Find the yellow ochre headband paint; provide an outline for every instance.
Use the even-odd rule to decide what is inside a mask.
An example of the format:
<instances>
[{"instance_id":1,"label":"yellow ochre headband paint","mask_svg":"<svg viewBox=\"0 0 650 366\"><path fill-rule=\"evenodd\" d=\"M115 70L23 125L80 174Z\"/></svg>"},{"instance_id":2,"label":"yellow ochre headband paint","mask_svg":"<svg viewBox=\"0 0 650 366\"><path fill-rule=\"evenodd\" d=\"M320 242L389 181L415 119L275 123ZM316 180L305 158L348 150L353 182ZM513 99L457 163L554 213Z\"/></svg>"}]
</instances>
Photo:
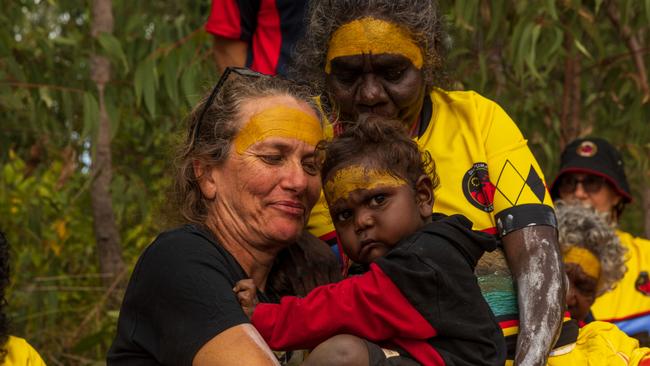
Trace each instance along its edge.
<instances>
[{"instance_id":1,"label":"yellow ochre headband paint","mask_svg":"<svg viewBox=\"0 0 650 366\"><path fill-rule=\"evenodd\" d=\"M385 53L400 54L410 59L415 67L419 69L423 64L423 57L421 49L412 38L408 30L402 27L386 21L377 19L370 17L364 17L343 25L334 32L330 40L326 60L325 72L329 74L331 70L331 60L339 57L366 54L380 54Z\"/></svg>"},{"instance_id":2,"label":"yellow ochre headband paint","mask_svg":"<svg viewBox=\"0 0 650 366\"><path fill-rule=\"evenodd\" d=\"M248 122L240 131L234 139L234 143L237 153L242 154L252 145L271 137L276 137L296 139L315 146L319 141L323 139L323 131L318 119L311 115L301 110L284 106L277 106L264 110L252 116Z\"/></svg>"},{"instance_id":3,"label":"yellow ochre headband paint","mask_svg":"<svg viewBox=\"0 0 650 366\"><path fill-rule=\"evenodd\" d=\"M360 166L352 165L339 170L329 179L325 185L324 192L328 202L332 204L341 199L346 199L353 191L361 189L373 189L381 186L398 187L407 184L405 180L394 176L385 170L378 170Z\"/></svg>"},{"instance_id":4,"label":"yellow ochre headband paint","mask_svg":"<svg viewBox=\"0 0 650 366\"><path fill-rule=\"evenodd\" d=\"M564 263L572 263L580 266L584 273L592 277L597 280L600 278L600 262L596 256L590 251L582 247L572 246L564 255Z\"/></svg>"}]
</instances>

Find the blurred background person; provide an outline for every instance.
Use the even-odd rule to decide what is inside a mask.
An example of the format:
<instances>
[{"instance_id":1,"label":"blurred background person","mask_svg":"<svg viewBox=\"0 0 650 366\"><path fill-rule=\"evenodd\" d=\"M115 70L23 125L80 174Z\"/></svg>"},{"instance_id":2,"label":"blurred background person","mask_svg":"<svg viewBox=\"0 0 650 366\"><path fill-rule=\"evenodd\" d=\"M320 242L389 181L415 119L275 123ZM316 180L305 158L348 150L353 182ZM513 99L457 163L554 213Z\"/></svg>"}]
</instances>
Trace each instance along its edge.
<instances>
[{"instance_id":1,"label":"blurred background person","mask_svg":"<svg viewBox=\"0 0 650 366\"><path fill-rule=\"evenodd\" d=\"M639 347L639 341L628 336L612 323L597 321L584 325L584 321L589 313L589 308L597 297L612 289L624 275L625 271L624 259L625 249L620 243L616 234L607 221L592 208L579 204L566 204L562 201L555 201L558 223L559 239L569 286L567 298L567 306L572 318L585 326L578 331L563 333L561 337L570 338L571 342L552 351L548 360L548 366L581 365L650 365L650 348Z\"/></svg>"},{"instance_id":2,"label":"blurred background person","mask_svg":"<svg viewBox=\"0 0 650 366\"><path fill-rule=\"evenodd\" d=\"M213 0L210 15L205 26L206 30L215 37L213 47L215 61L220 73L228 66L246 66L259 72L271 75L276 74L285 75L285 67L291 55L295 43L303 35L303 22L308 0Z\"/></svg>"},{"instance_id":3,"label":"blurred background person","mask_svg":"<svg viewBox=\"0 0 650 366\"><path fill-rule=\"evenodd\" d=\"M629 186L625 174L623 161L619 152L605 140L600 138L579 138L570 143L562 153L559 173L551 186L551 193L554 198L560 198L566 201L577 201L590 206L605 216L607 221L616 229L616 233L622 244L627 250L625 265L628 271L614 290L599 297L591 308L593 319L612 322L629 335L638 339L642 345L649 345L650 319L650 280L648 276L650 272L650 241L633 236L618 229L618 224L626 204L632 201Z\"/></svg>"}]
</instances>

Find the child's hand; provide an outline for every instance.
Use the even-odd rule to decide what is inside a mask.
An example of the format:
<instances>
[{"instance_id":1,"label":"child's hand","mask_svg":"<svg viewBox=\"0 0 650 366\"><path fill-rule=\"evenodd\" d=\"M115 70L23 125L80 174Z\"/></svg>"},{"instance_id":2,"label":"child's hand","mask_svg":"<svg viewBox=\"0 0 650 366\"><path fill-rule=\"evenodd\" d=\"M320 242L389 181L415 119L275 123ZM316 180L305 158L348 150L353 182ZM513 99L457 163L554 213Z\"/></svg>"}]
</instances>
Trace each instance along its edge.
<instances>
[{"instance_id":1,"label":"child's hand","mask_svg":"<svg viewBox=\"0 0 650 366\"><path fill-rule=\"evenodd\" d=\"M237 296L239 302L242 307L242 309L247 316L251 318L257 304L258 304L257 293L257 289L252 279L246 279L239 281L233 289Z\"/></svg>"}]
</instances>

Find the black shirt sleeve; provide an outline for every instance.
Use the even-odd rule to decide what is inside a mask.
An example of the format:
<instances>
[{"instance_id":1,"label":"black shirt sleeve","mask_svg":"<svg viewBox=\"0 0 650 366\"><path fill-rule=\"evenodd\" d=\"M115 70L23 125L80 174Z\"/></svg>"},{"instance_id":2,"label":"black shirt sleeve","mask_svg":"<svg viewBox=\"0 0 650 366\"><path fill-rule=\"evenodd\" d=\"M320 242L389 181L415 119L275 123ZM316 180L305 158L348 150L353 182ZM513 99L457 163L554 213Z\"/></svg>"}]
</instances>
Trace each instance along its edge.
<instances>
[{"instance_id":1,"label":"black shirt sleeve","mask_svg":"<svg viewBox=\"0 0 650 366\"><path fill-rule=\"evenodd\" d=\"M244 278L244 273L231 256L215 243L208 240L200 233L185 229L180 229L160 235L139 259L126 292L118 323L118 334L108 356L109 364L144 364L133 360L139 358L154 358L150 364L177 365L190 365L196 353L206 342L230 327L249 322L242 310L232 290L237 280Z\"/></svg>"},{"instance_id":2,"label":"black shirt sleeve","mask_svg":"<svg viewBox=\"0 0 650 366\"><path fill-rule=\"evenodd\" d=\"M240 12L240 16L241 34L240 39L250 43L252 39L257 27L258 14L260 10L260 0L237 0L236 2Z\"/></svg>"}]
</instances>

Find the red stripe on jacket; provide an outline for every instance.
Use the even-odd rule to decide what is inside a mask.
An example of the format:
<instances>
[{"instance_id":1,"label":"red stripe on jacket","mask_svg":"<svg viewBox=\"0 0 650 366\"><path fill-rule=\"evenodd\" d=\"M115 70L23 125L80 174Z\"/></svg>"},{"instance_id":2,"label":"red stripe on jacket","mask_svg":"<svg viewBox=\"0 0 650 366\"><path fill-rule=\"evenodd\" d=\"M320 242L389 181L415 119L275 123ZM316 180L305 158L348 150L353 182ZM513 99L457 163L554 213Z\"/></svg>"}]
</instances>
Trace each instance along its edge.
<instances>
[{"instance_id":1,"label":"red stripe on jacket","mask_svg":"<svg viewBox=\"0 0 650 366\"><path fill-rule=\"evenodd\" d=\"M241 35L241 24L240 11L236 1L232 0L227 1L212 1L211 12L208 21L205 26L206 31L212 34L218 35L225 38L240 39Z\"/></svg>"},{"instance_id":2,"label":"red stripe on jacket","mask_svg":"<svg viewBox=\"0 0 650 366\"><path fill-rule=\"evenodd\" d=\"M435 336L437 332L425 318L413 307L387 275L375 264L371 264L369 271L362 275L352 277L334 284L317 287L304 298L292 297L283 297L280 304L259 304L254 311L251 321L272 349L286 350L312 348L333 336L339 334L351 334L375 342L397 344L423 365L441 366L446 364L440 355L426 340Z\"/></svg>"},{"instance_id":3,"label":"red stripe on jacket","mask_svg":"<svg viewBox=\"0 0 650 366\"><path fill-rule=\"evenodd\" d=\"M250 68L259 72L271 75L275 74L280 54L282 43L282 37L280 23L280 16L278 12L275 0L262 0L260 3L260 9L257 19L257 27L261 30L254 33L252 43L253 61Z\"/></svg>"}]
</instances>

